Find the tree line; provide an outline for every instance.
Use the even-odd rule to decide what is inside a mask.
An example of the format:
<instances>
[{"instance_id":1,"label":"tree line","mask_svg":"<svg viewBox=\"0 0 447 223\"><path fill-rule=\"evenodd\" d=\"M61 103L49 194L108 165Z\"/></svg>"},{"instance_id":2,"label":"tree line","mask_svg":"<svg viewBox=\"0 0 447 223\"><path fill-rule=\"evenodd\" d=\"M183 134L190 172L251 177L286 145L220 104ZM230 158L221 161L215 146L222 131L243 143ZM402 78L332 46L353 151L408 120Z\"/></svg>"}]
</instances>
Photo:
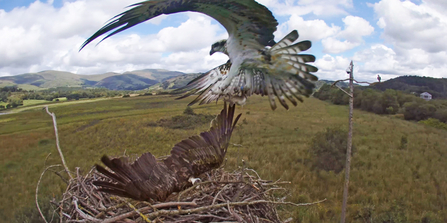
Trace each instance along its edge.
<instances>
[{"instance_id":1,"label":"tree line","mask_svg":"<svg viewBox=\"0 0 447 223\"><path fill-rule=\"evenodd\" d=\"M0 103L0 110L8 109L17 107L23 105L23 100L36 100L57 101L61 98L67 98L67 100L76 100L88 98L113 97L126 94L126 92L109 90L104 88L87 89L79 88L62 87L54 88L43 90L36 91L32 90L24 90L15 86L9 86L0 88Z\"/></svg>"},{"instance_id":2,"label":"tree line","mask_svg":"<svg viewBox=\"0 0 447 223\"><path fill-rule=\"evenodd\" d=\"M426 101L420 98L418 94L416 95L390 89L386 89L385 91L381 91L369 88L363 89L358 87L354 89L354 108L378 114L403 114L404 120L413 120L417 121L426 120L430 118L438 120L443 123L447 123L447 100L434 100ZM334 88L329 85L323 85L313 96L319 99L332 102L333 104L342 105L347 105L349 102L349 97L337 88Z\"/></svg>"}]
</instances>

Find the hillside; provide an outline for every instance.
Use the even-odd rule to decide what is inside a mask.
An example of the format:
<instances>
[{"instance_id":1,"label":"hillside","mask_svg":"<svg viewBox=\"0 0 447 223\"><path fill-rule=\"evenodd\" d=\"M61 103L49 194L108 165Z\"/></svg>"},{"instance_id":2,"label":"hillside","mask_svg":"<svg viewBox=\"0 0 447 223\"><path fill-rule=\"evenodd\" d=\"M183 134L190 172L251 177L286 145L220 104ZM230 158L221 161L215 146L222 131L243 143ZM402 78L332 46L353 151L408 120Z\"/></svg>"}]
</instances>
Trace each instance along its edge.
<instances>
[{"instance_id":1,"label":"hillside","mask_svg":"<svg viewBox=\"0 0 447 223\"><path fill-rule=\"evenodd\" d=\"M328 85L332 85L335 81L325 80L319 80L315 82L316 90L320 89L323 85L328 84ZM344 88L349 87L349 83L347 82L339 82L338 81L337 86ZM355 85L357 85L356 83Z\"/></svg>"},{"instance_id":2,"label":"hillside","mask_svg":"<svg viewBox=\"0 0 447 223\"><path fill-rule=\"evenodd\" d=\"M102 74L88 75L76 74L68 72L50 70L34 73L29 73L12 76L0 77L0 86L8 86L17 85L22 87L27 90L45 89L49 88L66 87L105 87L111 90L141 90L153 85L164 81L171 78L185 74L180 72L157 69L147 69L143 70L129 71L122 74L110 72Z\"/></svg>"},{"instance_id":3,"label":"hillside","mask_svg":"<svg viewBox=\"0 0 447 223\"><path fill-rule=\"evenodd\" d=\"M78 87L82 86L83 82L79 76L75 74L69 72L55 71L44 71L36 73L28 73L14 76L0 77L0 82L9 82L13 84L23 84L32 85L40 88L61 87Z\"/></svg>"},{"instance_id":4,"label":"hillside","mask_svg":"<svg viewBox=\"0 0 447 223\"><path fill-rule=\"evenodd\" d=\"M387 89L391 89L403 91L407 93L412 93L414 92L419 95L419 94L424 92L428 92L433 95L433 99L442 98L447 98L447 78L437 78L414 76L401 76L396 78L388 80L384 82L374 84L369 87L383 91Z\"/></svg>"},{"instance_id":5,"label":"hillside","mask_svg":"<svg viewBox=\"0 0 447 223\"><path fill-rule=\"evenodd\" d=\"M139 90L147 88L159 82L155 80L133 74L123 74L121 75L111 76L103 79L95 84L94 86L100 87L104 87L111 90Z\"/></svg>"},{"instance_id":6,"label":"hillside","mask_svg":"<svg viewBox=\"0 0 447 223\"><path fill-rule=\"evenodd\" d=\"M150 79L155 80L158 82L162 82L168 79L179 76L184 75L186 74L181 72L175 71L171 71L160 69L143 69L145 70L141 70L124 72L123 75L128 74L132 74L136 75Z\"/></svg>"},{"instance_id":7,"label":"hillside","mask_svg":"<svg viewBox=\"0 0 447 223\"><path fill-rule=\"evenodd\" d=\"M173 77L165 80L164 81L154 85L149 88L150 90L159 91L168 90L172 90L177 89L184 86L195 78L199 76L201 74L199 73L195 73L191 74L184 74L180 76Z\"/></svg>"}]
</instances>

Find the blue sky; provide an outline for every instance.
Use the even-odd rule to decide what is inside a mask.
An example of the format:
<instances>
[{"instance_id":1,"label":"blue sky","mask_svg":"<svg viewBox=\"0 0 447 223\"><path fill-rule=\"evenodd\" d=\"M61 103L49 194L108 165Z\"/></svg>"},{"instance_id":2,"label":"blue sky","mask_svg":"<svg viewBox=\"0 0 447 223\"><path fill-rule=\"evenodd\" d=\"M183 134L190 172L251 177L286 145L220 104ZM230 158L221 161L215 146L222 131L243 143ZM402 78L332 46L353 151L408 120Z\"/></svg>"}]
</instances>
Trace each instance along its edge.
<instances>
[{"instance_id":1,"label":"blue sky","mask_svg":"<svg viewBox=\"0 0 447 223\"><path fill-rule=\"evenodd\" d=\"M14 75L45 70L60 70L83 74L94 74L108 72L121 72L149 68L155 68L191 72L204 72L226 61L226 56L216 54L212 56L208 55L211 44L218 40L226 38L226 31L215 20L200 14L191 12L159 17L106 40L99 45L91 44L79 53L78 50L83 41L100 28L113 16L125 10L125 6L138 2L138 0L13 0L0 0L0 76ZM443 37L447 35L447 1L443 0L410 1L394 0L257 0L271 10L279 23L278 30L275 34L277 40L296 28L300 34L300 40L311 39L313 46L309 52L317 57L315 64L320 70L315 74L321 79L340 79L346 76L345 70L349 64L350 60L354 60L356 78L363 81L375 81L378 74L384 80L402 75L414 75L438 77L447 77L447 44Z\"/></svg>"}]
</instances>

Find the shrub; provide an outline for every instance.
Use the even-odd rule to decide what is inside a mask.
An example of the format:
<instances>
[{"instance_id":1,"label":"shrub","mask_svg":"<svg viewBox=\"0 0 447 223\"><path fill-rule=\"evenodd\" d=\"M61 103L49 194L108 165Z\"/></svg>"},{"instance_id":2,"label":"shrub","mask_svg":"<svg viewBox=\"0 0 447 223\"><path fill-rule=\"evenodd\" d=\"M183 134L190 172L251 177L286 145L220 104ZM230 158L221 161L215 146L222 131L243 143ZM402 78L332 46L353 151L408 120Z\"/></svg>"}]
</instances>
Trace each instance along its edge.
<instances>
[{"instance_id":1,"label":"shrub","mask_svg":"<svg viewBox=\"0 0 447 223\"><path fill-rule=\"evenodd\" d=\"M347 132L337 127L332 128L328 128L323 132L317 133L312 140L310 148L310 152L314 155L313 168L328 171L333 171L337 173L341 172L345 166L346 155L347 145ZM354 154L355 149L353 145L351 155Z\"/></svg>"},{"instance_id":2,"label":"shrub","mask_svg":"<svg viewBox=\"0 0 447 223\"><path fill-rule=\"evenodd\" d=\"M187 106L183 112L183 114L188 115L196 115L193 110L190 106Z\"/></svg>"},{"instance_id":3,"label":"shrub","mask_svg":"<svg viewBox=\"0 0 447 223\"><path fill-rule=\"evenodd\" d=\"M434 118L435 118L445 123L447 122L447 108L442 108L444 109L438 109L434 114Z\"/></svg>"},{"instance_id":4,"label":"shrub","mask_svg":"<svg viewBox=\"0 0 447 223\"><path fill-rule=\"evenodd\" d=\"M407 148L408 140L407 136L405 135L401 137L399 149L405 149Z\"/></svg>"},{"instance_id":5,"label":"shrub","mask_svg":"<svg viewBox=\"0 0 447 223\"><path fill-rule=\"evenodd\" d=\"M414 102L408 102L404 104L404 118L407 120L414 120L418 121L426 119L433 116L433 115L436 111L436 107L434 105L426 103L425 101L416 101Z\"/></svg>"},{"instance_id":6,"label":"shrub","mask_svg":"<svg viewBox=\"0 0 447 223\"><path fill-rule=\"evenodd\" d=\"M440 120L433 118L429 118L429 119L421 121L418 122L435 128L447 130L447 124L440 121Z\"/></svg>"}]
</instances>

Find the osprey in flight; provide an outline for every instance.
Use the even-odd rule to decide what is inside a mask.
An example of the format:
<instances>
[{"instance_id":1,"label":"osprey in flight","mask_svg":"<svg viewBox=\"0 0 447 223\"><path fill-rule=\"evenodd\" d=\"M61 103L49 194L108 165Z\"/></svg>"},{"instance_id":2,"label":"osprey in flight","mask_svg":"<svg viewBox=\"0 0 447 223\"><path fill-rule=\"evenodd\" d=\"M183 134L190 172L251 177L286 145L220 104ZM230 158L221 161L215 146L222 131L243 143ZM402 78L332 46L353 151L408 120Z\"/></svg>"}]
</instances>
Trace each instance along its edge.
<instances>
[{"instance_id":1,"label":"osprey in flight","mask_svg":"<svg viewBox=\"0 0 447 223\"><path fill-rule=\"evenodd\" d=\"M312 82L319 79L310 72L317 72L317 68L306 63L315 61L315 56L307 54L297 54L310 48L312 42L304 41L293 44L298 38L298 33L295 29L276 44L273 33L276 31L278 23L269 9L253 0L148 0L143 2L132 5L132 8L118 15L84 42L81 49L101 35L111 32L103 40L135 25L163 14L169 14L187 11L201 12L215 19L224 26L229 35L228 39L214 43L209 54L217 52L226 54L229 58L228 62L213 69L195 79L176 92L186 93L183 98L199 92L199 96L190 104L198 102L201 104L213 102L221 98L240 105L245 104L246 98L253 94L268 95L272 110L276 109L275 99L278 99L282 106L289 109L286 99L296 106L297 100L302 101L301 95L309 96L315 86Z\"/></svg>"},{"instance_id":2,"label":"osprey in flight","mask_svg":"<svg viewBox=\"0 0 447 223\"><path fill-rule=\"evenodd\" d=\"M210 130L184 140L176 144L171 151L171 155L159 163L151 153L145 153L132 164L129 163L126 158L116 158L110 159L104 155L101 160L110 170L106 169L100 165L96 165L96 169L109 179L106 181L95 181L92 183L100 188L97 190L120 196L132 198L136 200L148 201L152 199L156 201L163 201L171 194L182 190L193 182L195 178L206 172L219 167L222 163L227 150L232 132L241 114L239 114L233 122L235 109L235 105L230 105L228 109L225 102L224 108L218 116L212 121Z\"/></svg>"}]
</instances>

